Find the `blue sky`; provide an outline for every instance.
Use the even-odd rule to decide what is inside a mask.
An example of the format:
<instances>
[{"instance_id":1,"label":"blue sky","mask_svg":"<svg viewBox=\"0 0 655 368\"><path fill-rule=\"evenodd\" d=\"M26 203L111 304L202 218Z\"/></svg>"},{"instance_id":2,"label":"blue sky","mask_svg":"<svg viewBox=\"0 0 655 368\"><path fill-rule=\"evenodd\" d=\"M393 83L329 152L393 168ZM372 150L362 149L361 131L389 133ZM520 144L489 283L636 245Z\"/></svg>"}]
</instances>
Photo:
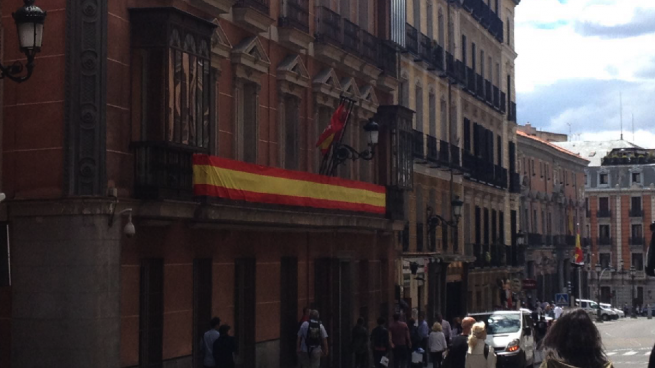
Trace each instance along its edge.
<instances>
[{"instance_id":1,"label":"blue sky","mask_svg":"<svg viewBox=\"0 0 655 368\"><path fill-rule=\"evenodd\" d=\"M564 133L572 132L575 140L595 140L618 139L620 135L620 95L623 101L624 139L632 141L632 116L634 115L635 143L655 149L655 0L523 0L516 10L516 50L519 55L516 64L516 82L519 124L529 122L540 129Z\"/></svg>"}]
</instances>

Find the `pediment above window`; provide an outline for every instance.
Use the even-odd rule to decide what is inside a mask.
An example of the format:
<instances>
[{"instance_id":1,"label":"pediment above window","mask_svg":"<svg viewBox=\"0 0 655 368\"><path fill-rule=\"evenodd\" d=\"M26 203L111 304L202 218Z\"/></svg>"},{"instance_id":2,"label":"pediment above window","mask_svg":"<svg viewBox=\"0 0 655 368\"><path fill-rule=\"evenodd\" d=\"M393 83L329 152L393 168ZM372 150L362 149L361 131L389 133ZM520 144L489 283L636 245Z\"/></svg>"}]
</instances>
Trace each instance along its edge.
<instances>
[{"instance_id":1,"label":"pediment above window","mask_svg":"<svg viewBox=\"0 0 655 368\"><path fill-rule=\"evenodd\" d=\"M289 55L278 65L277 72L277 77L278 81L282 81L300 88L308 88L310 79L308 72L301 57L298 55Z\"/></svg>"},{"instance_id":2,"label":"pediment above window","mask_svg":"<svg viewBox=\"0 0 655 368\"><path fill-rule=\"evenodd\" d=\"M236 46L232 49L231 56L231 62L237 66L237 77L252 79L257 79L268 72L271 62L264 49L261 42L257 36L253 36L244 39Z\"/></svg>"},{"instance_id":3,"label":"pediment above window","mask_svg":"<svg viewBox=\"0 0 655 368\"><path fill-rule=\"evenodd\" d=\"M342 88L338 76L333 68L326 68L316 75L312 82L313 90L317 95L317 102L330 107L334 107L335 101L339 100L342 92Z\"/></svg>"},{"instance_id":4,"label":"pediment above window","mask_svg":"<svg viewBox=\"0 0 655 368\"><path fill-rule=\"evenodd\" d=\"M361 90L361 107L365 110L373 114L376 113L379 105L377 97L375 93L375 89L370 85L366 85Z\"/></svg>"},{"instance_id":5,"label":"pediment above window","mask_svg":"<svg viewBox=\"0 0 655 368\"><path fill-rule=\"evenodd\" d=\"M361 94L359 88L356 83L353 77L346 77L340 80L343 92L345 96L357 101L361 98Z\"/></svg>"},{"instance_id":6,"label":"pediment above window","mask_svg":"<svg viewBox=\"0 0 655 368\"><path fill-rule=\"evenodd\" d=\"M213 13L217 12L220 14L224 14L229 12L232 7L236 2L236 0L190 0L190 3L198 8L208 12Z\"/></svg>"},{"instance_id":7,"label":"pediment above window","mask_svg":"<svg viewBox=\"0 0 655 368\"><path fill-rule=\"evenodd\" d=\"M216 19L212 22L217 26L212 36L211 41L212 66L220 70L220 64L223 59L229 58L232 46L224 31L221 26L219 21Z\"/></svg>"}]
</instances>

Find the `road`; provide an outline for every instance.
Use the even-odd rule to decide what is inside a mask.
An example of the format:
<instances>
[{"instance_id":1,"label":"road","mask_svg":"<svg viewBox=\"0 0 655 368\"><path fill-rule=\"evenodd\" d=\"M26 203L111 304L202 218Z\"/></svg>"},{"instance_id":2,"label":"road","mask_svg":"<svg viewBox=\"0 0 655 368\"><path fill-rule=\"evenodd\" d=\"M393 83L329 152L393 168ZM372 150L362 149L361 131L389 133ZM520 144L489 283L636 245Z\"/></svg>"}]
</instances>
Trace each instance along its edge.
<instances>
[{"instance_id":1,"label":"road","mask_svg":"<svg viewBox=\"0 0 655 368\"><path fill-rule=\"evenodd\" d=\"M627 318L617 321L596 324L601 334L606 353L613 363L615 368L622 368L647 367L650 354L655 342L655 318L650 320L643 317L636 319Z\"/></svg>"}]
</instances>

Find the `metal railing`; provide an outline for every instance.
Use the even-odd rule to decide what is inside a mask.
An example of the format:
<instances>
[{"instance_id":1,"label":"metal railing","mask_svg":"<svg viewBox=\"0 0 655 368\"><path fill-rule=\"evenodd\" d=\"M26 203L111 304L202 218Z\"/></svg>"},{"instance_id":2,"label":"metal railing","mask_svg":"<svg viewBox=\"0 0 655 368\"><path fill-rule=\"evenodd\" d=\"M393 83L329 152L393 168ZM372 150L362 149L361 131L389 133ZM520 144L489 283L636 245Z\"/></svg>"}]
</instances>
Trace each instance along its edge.
<instances>
[{"instance_id":1,"label":"metal railing","mask_svg":"<svg viewBox=\"0 0 655 368\"><path fill-rule=\"evenodd\" d=\"M520 174L515 172L511 173L510 174L510 192L513 193L520 193L521 191Z\"/></svg>"},{"instance_id":2,"label":"metal railing","mask_svg":"<svg viewBox=\"0 0 655 368\"><path fill-rule=\"evenodd\" d=\"M446 68L447 76L452 80L457 80L457 76L456 65L454 56L450 53L446 51Z\"/></svg>"},{"instance_id":3,"label":"metal railing","mask_svg":"<svg viewBox=\"0 0 655 368\"><path fill-rule=\"evenodd\" d=\"M361 29L359 32L361 37L361 55L363 59L370 63L375 65L379 63L378 59L380 42L378 38L365 30ZM395 51L393 54L395 55Z\"/></svg>"},{"instance_id":4,"label":"metal railing","mask_svg":"<svg viewBox=\"0 0 655 368\"><path fill-rule=\"evenodd\" d=\"M607 209L602 209L597 211L597 218L610 218L611 216L611 210Z\"/></svg>"},{"instance_id":5,"label":"metal railing","mask_svg":"<svg viewBox=\"0 0 655 368\"><path fill-rule=\"evenodd\" d=\"M493 105L492 85L490 81L489 80L485 80L484 85L485 83L485 93L486 101L489 105Z\"/></svg>"},{"instance_id":6,"label":"metal railing","mask_svg":"<svg viewBox=\"0 0 655 368\"><path fill-rule=\"evenodd\" d=\"M437 138L429 135L427 137L427 160L431 162L437 162L438 160L438 155Z\"/></svg>"},{"instance_id":7,"label":"metal railing","mask_svg":"<svg viewBox=\"0 0 655 368\"><path fill-rule=\"evenodd\" d=\"M322 6L317 6L316 9L317 13L316 17L317 21L316 40L319 42L326 42L341 47L342 43L342 24L340 15L326 7Z\"/></svg>"},{"instance_id":8,"label":"metal railing","mask_svg":"<svg viewBox=\"0 0 655 368\"><path fill-rule=\"evenodd\" d=\"M484 90L484 80L481 74L476 74L476 91L478 98L483 100L485 99Z\"/></svg>"},{"instance_id":9,"label":"metal railing","mask_svg":"<svg viewBox=\"0 0 655 368\"><path fill-rule=\"evenodd\" d=\"M468 92L474 95L476 92L476 84L475 73L471 67L466 67L466 88Z\"/></svg>"},{"instance_id":10,"label":"metal railing","mask_svg":"<svg viewBox=\"0 0 655 368\"><path fill-rule=\"evenodd\" d=\"M450 152L449 143L445 141L441 140L439 140L439 151L438 160L441 164L446 165L446 166L450 164L450 160L449 155Z\"/></svg>"},{"instance_id":11,"label":"metal railing","mask_svg":"<svg viewBox=\"0 0 655 368\"><path fill-rule=\"evenodd\" d=\"M430 63L432 58L432 40L427 36L419 32L419 47L418 54L421 60Z\"/></svg>"},{"instance_id":12,"label":"metal railing","mask_svg":"<svg viewBox=\"0 0 655 368\"><path fill-rule=\"evenodd\" d=\"M407 23L406 26L406 35L405 46L408 51L416 55L418 55L418 32L416 28Z\"/></svg>"},{"instance_id":13,"label":"metal railing","mask_svg":"<svg viewBox=\"0 0 655 368\"><path fill-rule=\"evenodd\" d=\"M308 0L286 0L286 12L284 16L280 17L279 23L281 27L291 27L296 28L306 33L310 32L309 31L309 23Z\"/></svg>"},{"instance_id":14,"label":"metal railing","mask_svg":"<svg viewBox=\"0 0 655 368\"><path fill-rule=\"evenodd\" d=\"M433 55L432 56L432 63L436 69L441 70L441 71L445 70L444 54L444 50L442 46L438 45L436 45L432 50Z\"/></svg>"},{"instance_id":15,"label":"metal railing","mask_svg":"<svg viewBox=\"0 0 655 368\"><path fill-rule=\"evenodd\" d=\"M417 222L416 225L416 245L418 253L423 251L424 243L423 229L424 229L423 223Z\"/></svg>"},{"instance_id":16,"label":"metal railing","mask_svg":"<svg viewBox=\"0 0 655 368\"><path fill-rule=\"evenodd\" d=\"M598 237L597 240L597 244L600 246L608 246L612 245L612 238L610 237Z\"/></svg>"},{"instance_id":17,"label":"metal railing","mask_svg":"<svg viewBox=\"0 0 655 368\"><path fill-rule=\"evenodd\" d=\"M404 210L404 190L393 186L387 186L386 191L386 215L388 219L395 220L404 220L405 215Z\"/></svg>"},{"instance_id":18,"label":"metal railing","mask_svg":"<svg viewBox=\"0 0 655 368\"><path fill-rule=\"evenodd\" d=\"M504 114L506 111L506 93L501 91L500 96L500 112Z\"/></svg>"},{"instance_id":19,"label":"metal railing","mask_svg":"<svg viewBox=\"0 0 655 368\"><path fill-rule=\"evenodd\" d=\"M645 238L643 237L630 237L629 240L629 244L632 246L643 246L645 243Z\"/></svg>"},{"instance_id":20,"label":"metal railing","mask_svg":"<svg viewBox=\"0 0 655 368\"><path fill-rule=\"evenodd\" d=\"M514 102L510 102L510 104L508 114L508 121L516 122L517 120L516 103Z\"/></svg>"},{"instance_id":21,"label":"metal railing","mask_svg":"<svg viewBox=\"0 0 655 368\"><path fill-rule=\"evenodd\" d=\"M542 234L534 233L528 233L528 245L531 246L543 246L544 244L544 240Z\"/></svg>"},{"instance_id":22,"label":"metal railing","mask_svg":"<svg viewBox=\"0 0 655 368\"><path fill-rule=\"evenodd\" d=\"M461 149L457 146L451 144L450 147L450 157L452 161L452 166L455 167L460 167L461 162L460 161L460 157Z\"/></svg>"},{"instance_id":23,"label":"metal railing","mask_svg":"<svg viewBox=\"0 0 655 368\"><path fill-rule=\"evenodd\" d=\"M142 199L191 199L193 195L193 155L204 151L193 147L176 145L168 142L134 142L132 146L135 156L135 197Z\"/></svg>"},{"instance_id":24,"label":"metal railing","mask_svg":"<svg viewBox=\"0 0 655 368\"><path fill-rule=\"evenodd\" d=\"M498 110L500 107L500 91L498 87L497 86L493 86L493 102L494 108Z\"/></svg>"},{"instance_id":25,"label":"metal railing","mask_svg":"<svg viewBox=\"0 0 655 368\"><path fill-rule=\"evenodd\" d=\"M234 7L248 7L253 8L267 15L269 14L269 5L267 0L237 0L235 4L234 3Z\"/></svg>"},{"instance_id":26,"label":"metal railing","mask_svg":"<svg viewBox=\"0 0 655 368\"><path fill-rule=\"evenodd\" d=\"M643 211L641 208L638 208L634 209L630 209L629 214L630 217L643 217L644 212Z\"/></svg>"},{"instance_id":27,"label":"metal railing","mask_svg":"<svg viewBox=\"0 0 655 368\"><path fill-rule=\"evenodd\" d=\"M343 39L343 48L347 51L356 55L360 55L360 38L359 34L360 30L359 26L352 22L347 19L343 19L343 28L344 32Z\"/></svg>"},{"instance_id":28,"label":"metal railing","mask_svg":"<svg viewBox=\"0 0 655 368\"><path fill-rule=\"evenodd\" d=\"M425 154L424 149L424 134L421 132L417 130L413 130L413 157L423 159Z\"/></svg>"}]
</instances>

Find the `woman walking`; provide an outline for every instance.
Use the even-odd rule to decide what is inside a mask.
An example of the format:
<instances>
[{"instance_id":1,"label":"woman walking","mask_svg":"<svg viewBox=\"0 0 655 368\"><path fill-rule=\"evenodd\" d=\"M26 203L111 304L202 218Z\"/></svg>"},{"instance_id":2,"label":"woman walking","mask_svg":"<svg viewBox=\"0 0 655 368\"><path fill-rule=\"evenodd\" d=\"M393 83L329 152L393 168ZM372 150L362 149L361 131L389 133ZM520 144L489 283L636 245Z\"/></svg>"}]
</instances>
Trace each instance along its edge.
<instances>
[{"instance_id":1,"label":"woman walking","mask_svg":"<svg viewBox=\"0 0 655 368\"><path fill-rule=\"evenodd\" d=\"M600 334L587 313L581 309L576 309L562 315L548 331L543 341L545 358L540 368L611 368L612 366L604 352Z\"/></svg>"},{"instance_id":2,"label":"woman walking","mask_svg":"<svg viewBox=\"0 0 655 368\"><path fill-rule=\"evenodd\" d=\"M487 336L485 324L484 322L478 322L473 325L468 341L469 348L467 354L465 368L496 368L496 355L492 347L486 344L485 340Z\"/></svg>"},{"instance_id":3,"label":"woman walking","mask_svg":"<svg viewBox=\"0 0 655 368\"><path fill-rule=\"evenodd\" d=\"M428 344L430 355L430 360L433 364L433 368L440 368L443 357L443 353L447 348L447 343L445 337L443 333L441 323L435 322L432 327L431 332L428 339Z\"/></svg>"}]
</instances>

